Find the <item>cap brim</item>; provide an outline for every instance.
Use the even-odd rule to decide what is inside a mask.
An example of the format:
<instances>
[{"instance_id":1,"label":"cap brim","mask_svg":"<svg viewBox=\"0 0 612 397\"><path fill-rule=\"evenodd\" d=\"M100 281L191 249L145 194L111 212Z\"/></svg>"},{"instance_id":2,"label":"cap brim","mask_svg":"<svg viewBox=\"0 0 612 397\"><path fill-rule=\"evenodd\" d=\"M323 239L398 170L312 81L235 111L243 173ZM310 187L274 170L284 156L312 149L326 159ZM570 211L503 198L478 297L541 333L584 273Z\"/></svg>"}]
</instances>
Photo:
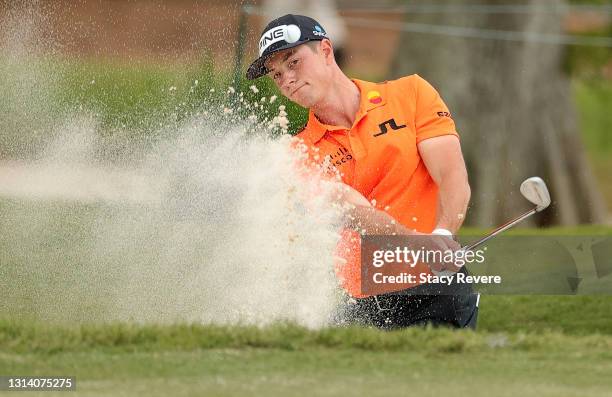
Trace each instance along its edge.
<instances>
[{"instance_id":1,"label":"cap brim","mask_svg":"<svg viewBox=\"0 0 612 397\"><path fill-rule=\"evenodd\" d=\"M270 56L274 54L274 52L270 53L262 56L257 59L253 62L252 62L247 71L246 75L247 79L252 80L256 79L265 75L269 72L265 66L265 62Z\"/></svg>"},{"instance_id":2,"label":"cap brim","mask_svg":"<svg viewBox=\"0 0 612 397\"><path fill-rule=\"evenodd\" d=\"M265 62L269 57L278 52L298 46L313 40L303 40L293 43L287 44L271 51L268 53L261 56L253 62L252 62L247 71L246 76L249 80L253 80L265 75L270 72L265 66Z\"/></svg>"}]
</instances>

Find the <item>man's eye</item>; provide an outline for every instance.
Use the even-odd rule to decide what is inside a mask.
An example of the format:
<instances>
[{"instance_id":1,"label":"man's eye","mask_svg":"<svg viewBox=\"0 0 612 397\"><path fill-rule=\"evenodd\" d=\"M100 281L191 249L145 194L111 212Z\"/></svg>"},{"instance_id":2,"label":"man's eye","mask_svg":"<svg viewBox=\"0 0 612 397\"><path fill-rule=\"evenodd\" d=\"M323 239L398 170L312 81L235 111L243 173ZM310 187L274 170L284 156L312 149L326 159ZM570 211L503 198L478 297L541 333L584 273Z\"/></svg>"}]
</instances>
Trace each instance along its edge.
<instances>
[{"instance_id":1,"label":"man's eye","mask_svg":"<svg viewBox=\"0 0 612 397\"><path fill-rule=\"evenodd\" d=\"M297 65L298 61L298 59L295 59L290 62L290 66L294 66Z\"/></svg>"},{"instance_id":2,"label":"man's eye","mask_svg":"<svg viewBox=\"0 0 612 397\"><path fill-rule=\"evenodd\" d=\"M273 78L274 80L278 80L280 78L280 74L281 73L278 72L274 73Z\"/></svg>"}]
</instances>

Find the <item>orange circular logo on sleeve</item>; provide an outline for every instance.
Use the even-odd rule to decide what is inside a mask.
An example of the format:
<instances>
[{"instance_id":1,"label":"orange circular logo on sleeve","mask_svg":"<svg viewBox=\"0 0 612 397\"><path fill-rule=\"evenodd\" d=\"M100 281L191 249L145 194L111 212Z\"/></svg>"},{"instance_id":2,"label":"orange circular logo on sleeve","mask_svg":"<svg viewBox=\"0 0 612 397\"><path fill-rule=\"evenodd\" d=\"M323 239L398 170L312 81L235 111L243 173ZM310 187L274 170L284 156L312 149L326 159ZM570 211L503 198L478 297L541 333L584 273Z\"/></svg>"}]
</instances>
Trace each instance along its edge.
<instances>
[{"instance_id":1,"label":"orange circular logo on sleeve","mask_svg":"<svg viewBox=\"0 0 612 397\"><path fill-rule=\"evenodd\" d=\"M380 103L382 101L382 97L381 97L379 92L377 91L369 91L367 95L368 99L371 103L376 104Z\"/></svg>"}]
</instances>

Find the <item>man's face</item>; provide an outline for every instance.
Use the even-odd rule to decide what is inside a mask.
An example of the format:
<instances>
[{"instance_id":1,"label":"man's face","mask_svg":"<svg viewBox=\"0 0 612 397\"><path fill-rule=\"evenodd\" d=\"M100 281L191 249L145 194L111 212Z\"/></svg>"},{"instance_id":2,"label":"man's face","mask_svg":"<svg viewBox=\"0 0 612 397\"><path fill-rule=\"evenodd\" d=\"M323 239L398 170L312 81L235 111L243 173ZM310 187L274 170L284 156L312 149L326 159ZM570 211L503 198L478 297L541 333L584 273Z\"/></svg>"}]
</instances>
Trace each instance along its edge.
<instances>
[{"instance_id":1,"label":"man's face","mask_svg":"<svg viewBox=\"0 0 612 397\"><path fill-rule=\"evenodd\" d=\"M309 48L309 44L303 44L293 48L278 52L265 62L269 71L269 75L273 80L281 93L292 101L304 107L309 108L320 101L324 95L325 89L328 85L327 80L327 76L328 70L325 58L321 49L317 49L320 42L315 42L316 48Z\"/></svg>"}]
</instances>

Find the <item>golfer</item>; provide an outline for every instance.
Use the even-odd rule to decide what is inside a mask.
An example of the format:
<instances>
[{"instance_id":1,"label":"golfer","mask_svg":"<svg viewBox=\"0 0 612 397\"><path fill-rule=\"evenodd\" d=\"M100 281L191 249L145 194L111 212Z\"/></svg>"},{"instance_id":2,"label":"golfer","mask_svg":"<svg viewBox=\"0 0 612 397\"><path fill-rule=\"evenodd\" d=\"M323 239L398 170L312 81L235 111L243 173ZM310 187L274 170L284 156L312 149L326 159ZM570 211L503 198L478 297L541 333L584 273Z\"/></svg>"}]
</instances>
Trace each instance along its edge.
<instances>
[{"instance_id":1,"label":"golfer","mask_svg":"<svg viewBox=\"0 0 612 397\"><path fill-rule=\"evenodd\" d=\"M295 103L309 109L309 120L298 136L319 161L335 168L344 183L354 189L354 196L348 199L357 204L353 217L360 228L379 234L420 235L429 234L427 246L442 250L456 250L460 247L452 238L463 222L470 196L467 174L457 133L450 112L434 88L417 74L382 83L375 83L348 78L335 62L333 46L324 28L312 18L289 14L271 21L265 28L259 41L259 57L248 67L247 76L251 80L267 75L272 78L281 93ZM345 259L339 277L344 288L352 298L342 312L341 321L357 322L384 328L392 328L428 324L476 328L478 295L473 293L469 285L452 284L439 291L426 284L403 288L399 284L394 291L369 296L361 290L359 235L346 229L336 254ZM433 272L454 269L438 267Z\"/></svg>"}]
</instances>

